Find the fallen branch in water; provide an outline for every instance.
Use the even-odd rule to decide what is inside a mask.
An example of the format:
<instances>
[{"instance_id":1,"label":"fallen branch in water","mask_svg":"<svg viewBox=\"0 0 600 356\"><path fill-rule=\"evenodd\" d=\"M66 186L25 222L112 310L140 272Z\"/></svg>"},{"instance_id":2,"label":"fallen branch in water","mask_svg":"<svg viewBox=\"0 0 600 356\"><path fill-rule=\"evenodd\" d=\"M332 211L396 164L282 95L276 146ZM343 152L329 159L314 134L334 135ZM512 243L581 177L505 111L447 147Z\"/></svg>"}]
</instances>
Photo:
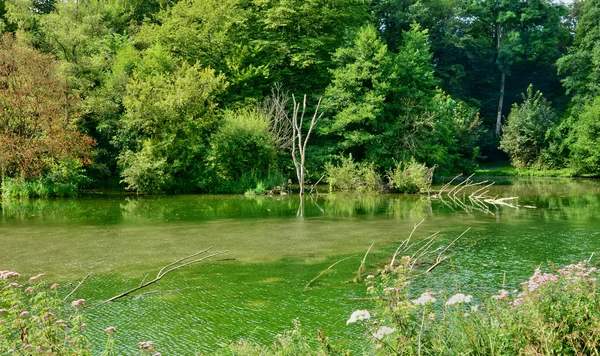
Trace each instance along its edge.
<instances>
[{"instance_id":1,"label":"fallen branch in water","mask_svg":"<svg viewBox=\"0 0 600 356\"><path fill-rule=\"evenodd\" d=\"M111 302L126 296L134 292L144 288L148 286L157 282L169 273L174 271L180 268L192 265L221 254L228 252L227 250L215 252L207 256L190 261L184 262L185 261L204 253L210 250L212 247L206 249L195 253L186 257L182 258L167 265L162 268L158 273L156 278L152 280L145 283L140 284L139 286L113 297L107 300L107 302Z\"/></svg>"},{"instance_id":2,"label":"fallen branch in water","mask_svg":"<svg viewBox=\"0 0 600 356\"><path fill-rule=\"evenodd\" d=\"M357 271L357 274L353 282L357 283L362 281L362 274L364 270L365 262L366 264L366 259L374 244L374 242L373 242L368 249L362 260L360 265Z\"/></svg>"},{"instance_id":3,"label":"fallen branch in water","mask_svg":"<svg viewBox=\"0 0 600 356\"><path fill-rule=\"evenodd\" d=\"M350 256L349 256L338 261L329 266L328 268L320 272L319 275L318 275L307 283L305 287L305 290L307 290L310 286L313 283L320 277L325 273L336 265L344 261L353 257L357 256L357 254L354 255Z\"/></svg>"},{"instance_id":4,"label":"fallen branch in water","mask_svg":"<svg viewBox=\"0 0 600 356\"><path fill-rule=\"evenodd\" d=\"M92 273L93 272L89 272L79 283L68 295L64 297L63 301L65 301L73 294L78 290L80 286L84 283L87 278L89 278Z\"/></svg>"},{"instance_id":5,"label":"fallen branch in water","mask_svg":"<svg viewBox=\"0 0 600 356\"><path fill-rule=\"evenodd\" d=\"M515 209L524 208L536 208L533 206L518 204L518 197L512 197L498 198L498 196L488 196L489 190L495 183L486 180L475 183L472 179L473 175L466 178L461 182L452 187L453 182L462 176L462 173L453 178L450 182L446 184L438 191L433 194L431 198L439 201L450 208L454 210L455 206L467 212L471 212L475 210L490 214L494 214L489 208L494 207L503 206ZM449 199L449 203L443 198ZM466 191L472 191L469 193Z\"/></svg>"}]
</instances>

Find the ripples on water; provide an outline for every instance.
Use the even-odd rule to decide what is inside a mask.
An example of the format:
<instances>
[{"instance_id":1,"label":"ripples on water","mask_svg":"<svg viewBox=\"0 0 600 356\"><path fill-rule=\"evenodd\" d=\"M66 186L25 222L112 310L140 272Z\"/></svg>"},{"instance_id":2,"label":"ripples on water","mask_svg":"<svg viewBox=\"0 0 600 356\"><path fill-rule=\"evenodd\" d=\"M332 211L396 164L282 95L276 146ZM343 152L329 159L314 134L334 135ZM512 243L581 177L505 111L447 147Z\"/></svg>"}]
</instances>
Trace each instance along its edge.
<instances>
[{"instance_id":1,"label":"ripples on water","mask_svg":"<svg viewBox=\"0 0 600 356\"><path fill-rule=\"evenodd\" d=\"M131 197L119 195L90 195L75 199L37 200L3 203L0 219L0 269L16 270L25 274L46 273L52 281L67 283L85 276L90 270L95 272L75 296L87 299L91 335L96 346L104 344L104 327L114 325L118 328L117 348L122 351L135 349L138 341L154 340L167 355L209 352L222 343L243 338L268 344L278 332L291 328L291 319L299 317L308 332L322 328L333 342L353 348L360 331L344 323L352 311L369 305L351 298L365 297L364 285L345 283L353 278L362 256L371 243L375 243L367 265L372 270L384 263L396 247L422 218L426 220L417 232L417 238L423 238L436 231L441 231L440 239L448 242L470 226L472 230L461 239L451 253L451 259L414 288L451 291L460 290L480 297L500 288L505 277L508 287L515 287L543 262L566 264L587 258L599 248L600 183L589 181L541 180L518 180L494 187L489 194L501 197L520 196L519 205L532 205L537 209L492 207L489 212L469 210L423 196L378 195L366 196L339 194L306 198L302 218L298 217L299 199L295 197L187 196ZM215 260L177 271L135 295L110 304L100 302L139 283L147 273L155 274L161 266L208 246L231 251ZM304 290L305 284L335 261L356 254L318 279L309 291Z\"/></svg>"}]
</instances>

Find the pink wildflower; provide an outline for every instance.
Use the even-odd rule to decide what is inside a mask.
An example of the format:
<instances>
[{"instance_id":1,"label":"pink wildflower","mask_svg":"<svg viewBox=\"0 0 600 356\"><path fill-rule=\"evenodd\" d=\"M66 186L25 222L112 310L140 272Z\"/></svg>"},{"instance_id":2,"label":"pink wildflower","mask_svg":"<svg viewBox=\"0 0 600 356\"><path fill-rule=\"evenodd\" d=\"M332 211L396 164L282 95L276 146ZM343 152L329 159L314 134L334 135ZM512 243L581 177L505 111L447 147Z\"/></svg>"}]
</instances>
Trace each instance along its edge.
<instances>
[{"instance_id":1,"label":"pink wildflower","mask_svg":"<svg viewBox=\"0 0 600 356\"><path fill-rule=\"evenodd\" d=\"M85 323L81 323L80 326L82 328L86 328L87 326L87 324Z\"/></svg>"},{"instance_id":2,"label":"pink wildflower","mask_svg":"<svg viewBox=\"0 0 600 356\"><path fill-rule=\"evenodd\" d=\"M15 272L9 271L0 271L0 279L5 279L3 280L9 279L16 278L20 276L20 274Z\"/></svg>"},{"instance_id":3,"label":"pink wildflower","mask_svg":"<svg viewBox=\"0 0 600 356\"><path fill-rule=\"evenodd\" d=\"M113 326L109 326L111 327L108 327L105 329L106 333L112 333L116 332L116 328Z\"/></svg>"},{"instance_id":4,"label":"pink wildflower","mask_svg":"<svg viewBox=\"0 0 600 356\"><path fill-rule=\"evenodd\" d=\"M31 344L27 344L22 348L27 349L31 349L32 347L32 345Z\"/></svg>"},{"instance_id":5,"label":"pink wildflower","mask_svg":"<svg viewBox=\"0 0 600 356\"><path fill-rule=\"evenodd\" d=\"M16 288L20 287L20 285L14 282L11 283L7 286L10 288Z\"/></svg>"},{"instance_id":6,"label":"pink wildflower","mask_svg":"<svg viewBox=\"0 0 600 356\"><path fill-rule=\"evenodd\" d=\"M40 278L45 276L45 274L39 274L35 276L34 276L29 279L29 281L34 281Z\"/></svg>"},{"instance_id":7,"label":"pink wildflower","mask_svg":"<svg viewBox=\"0 0 600 356\"><path fill-rule=\"evenodd\" d=\"M34 288L33 290L33 287L29 287L25 289L25 292L33 292Z\"/></svg>"},{"instance_id":8,"label":"pink wildflower","mask_svg":"<svg viewBox=\"0 0 600 356\"><path fill-rule=\"evenodd\" d=\"M76 300L71 302L73 303L71 303L73 307L83 307L85 302L85 299L80 299Z\"/></svg>"},{"instance_id":9,"label":"pink wildflower","mask_svg":"<svg viewBox=\"0 0 600 356\"><path fill-rule=\"evenodd\" d=\"M144 342L139 342L138 344L140 349L143 350L148 351L152 351L153 349L154 342L152 341L148 341Z\"/></svg>"},{"instance_id":10,"label":"pink wildflower","mask_svg":"<svg viewBox=\"0 0 600 356\"><path fill-rule=\"evenodd\" d=\"M29 315L29 312L28 311L24 311L19 314L21 315L19 316L24 317Z\"/></svg>"},{"instance_id":11,"label":"pink wildflower","mask_svg":"<svg viewBox=\"0 0 600 356\"><path fill-rule=\"evenodd\" d=\"M499 289L498 295L494 295L491 297L497 300L502 300L506 299L509 295L509 292L503 289L501 289L500 291Z\"/></svg>"},{"instance_id":12,"label":"pink wildflower","mask_svg":"<svg viewBox=\"0 0 600 356\"><path fill-rule=\"evenodd\" d=\"M55 315L51 312L45 312L44 315L45 318L50 318L54 316Z\"/></svg>"},{"instance_id":13,"label":"pink wildflower","mask_svg":"<svg viewBox=\"0 0 600 356\"><path fill-rule=\"evenodd\" d=\"M59 286L60 285L56 283L54 284L49 288L53 290L58 288Z\"/></svg>"}]
</instances>

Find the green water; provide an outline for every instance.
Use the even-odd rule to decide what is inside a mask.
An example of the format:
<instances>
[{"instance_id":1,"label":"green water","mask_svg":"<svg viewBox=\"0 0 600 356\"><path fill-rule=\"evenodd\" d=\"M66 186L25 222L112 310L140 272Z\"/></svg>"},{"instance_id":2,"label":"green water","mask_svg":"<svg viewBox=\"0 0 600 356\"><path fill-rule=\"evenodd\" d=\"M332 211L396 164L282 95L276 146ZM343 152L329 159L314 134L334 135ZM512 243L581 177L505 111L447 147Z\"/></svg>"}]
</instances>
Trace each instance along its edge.
<instances>
[{"instance_id":1,"label":"green water","mask_svg":"<svg viewBox=\"0 0 600 356\"><path fill-rule=\"evenodd\" d=\"M371 271L383 264L416 223L425 219L416 234L418 239L440 230L440 241L449 241L468 228L472 228L453 248L448 261L415 287L449 291L459 290L481 297L500 288L505 277L508 287L515 287L543 262L563 264L587 259L594 252L600 252L600 184L594 181L538 180L507 181L494 187L489 194L500 197L519 196L519 208L488 206L489 211L481 211L446 200L434 200L421 196L381 195L372 196L326 195L305 199L301 210L299 197L181 196L142 197L116 195L89 195L74 199L3 202L0 220L0 270L9 269L27 275L45 272L49 282L60 282L65 295L74 287L67 284L94 272L72 298L86 298L90 335L97 348L102 346L106 326L117 326L117 350L131 355L139 341L154 340L167 355L186 355L214 350L221 343L243 338L270 344L276 334L290 328L292 319L299 318L307 332L322 328L335 344L356 349L361 329L344 323L354 309L369 307L368 302L354 300L366 296L364 284L346 283L352 279L366 250L375 243L366 265ZM101 302L138 284L149 272L151 277L165 264L210 246L217 250L230 250L227 254L175 272L156 284L117 302L106 304ZM348 256L352 256L323 275L306 291L305 284L333 263Z\"/></svg>"}]
</instances>

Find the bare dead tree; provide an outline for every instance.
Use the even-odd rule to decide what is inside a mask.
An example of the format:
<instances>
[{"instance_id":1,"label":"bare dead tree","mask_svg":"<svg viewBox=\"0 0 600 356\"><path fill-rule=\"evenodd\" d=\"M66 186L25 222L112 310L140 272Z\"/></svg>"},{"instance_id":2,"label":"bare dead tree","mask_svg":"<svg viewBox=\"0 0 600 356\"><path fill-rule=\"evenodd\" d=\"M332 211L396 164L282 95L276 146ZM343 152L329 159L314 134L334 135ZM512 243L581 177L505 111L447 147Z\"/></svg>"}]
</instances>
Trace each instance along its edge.
<instances>
[{"instance_id":1,"label":"bare dead tree","mask_svg":"<svg viewBox=\"0 0 600 356\"><path fill-rule=\"evenodd\" d=\"M322 99L322 97L320 97L313 115L311 119L309 128L304 138L302 133L306 109L307 97L305 94L302 103L297 102L293 94L292 97L294 107L291 120L292 124L292 156L296 171L300 188L300 195L304 196L305 167L306 149L307 144L313 129L317 122L322 118L323 114L318 113Z\"/></svg>"},{"instance_id":2,"label":"bare dead tree","mask_svg":"<svg viewBox=\"0 0 600 356\"><path fill-rule=\"evenodd\" d=\"M279 83L275 83L271 90L271 95L265 99L259 109L269 118L270 130L275 140L278 150L287 150L291 148L292 144L292 122L289 116L288 104L290 99L288 93L282 91L282 85Z\"/></svg>"}]
</instances>

